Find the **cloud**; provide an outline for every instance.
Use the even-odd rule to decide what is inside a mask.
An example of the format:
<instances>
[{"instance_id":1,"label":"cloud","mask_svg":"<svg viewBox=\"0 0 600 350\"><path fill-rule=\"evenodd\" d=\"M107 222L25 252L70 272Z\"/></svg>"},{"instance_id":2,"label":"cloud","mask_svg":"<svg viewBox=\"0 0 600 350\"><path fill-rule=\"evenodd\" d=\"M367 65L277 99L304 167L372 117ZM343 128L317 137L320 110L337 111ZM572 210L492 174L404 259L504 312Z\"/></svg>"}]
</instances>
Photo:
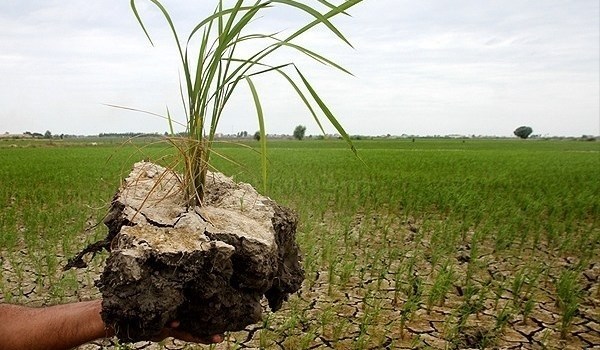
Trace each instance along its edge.
<instances>
[{"instance_id":1,"label":"cloud","mask_svg":"<svg viewBox=\"0 0 600 350\"><path fill-rule=\"evenodd\" d=\"M350 76L289 52L277 55L272 62L296 61L350 133L375 134L443 134L452 133L510 135L517 124L532 124L537 133L563 135L598 134L600 106L599 41L599 3L591 1L565 1L526 2L430 1L378 0L363 2L350 11L353 17L341 16L332 21L344 32L355 48L347 47L323 26L298 38L299 42L348 68L355 76ZM176 115L182 115L179 88L180 65L169 29L158 11L148 1L138 1L138 7L157 46L151 48L126 2L113 0L97 2L38 0L23 2L2 2L0 9L0 123L10 132L51 129L55 133L95 133L109 131L165 131L166 122L135 113L104 107L103 102L163 113L167 105ZM290 132L296 124L307 124L309 133L317 133L319 128L282 78L273 74L256 80L268 114L267 125L273 133ZM222 132L252 131L257 127L247 89L242 87L226 112L222 126ZM213 10L208 1L183 2L164 0L178 28L187 33L200 17ZM290 33L309 17L275 9L253 23L252 27L261 31Z\"/></svg>"}]
</instances>

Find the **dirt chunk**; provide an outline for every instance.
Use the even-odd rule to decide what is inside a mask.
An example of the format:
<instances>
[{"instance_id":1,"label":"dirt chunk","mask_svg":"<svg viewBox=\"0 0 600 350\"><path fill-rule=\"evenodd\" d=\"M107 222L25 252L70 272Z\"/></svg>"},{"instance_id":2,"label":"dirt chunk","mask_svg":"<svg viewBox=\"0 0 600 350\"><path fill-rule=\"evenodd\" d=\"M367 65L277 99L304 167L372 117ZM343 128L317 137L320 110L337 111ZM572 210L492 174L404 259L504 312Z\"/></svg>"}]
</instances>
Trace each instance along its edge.
<instances>
[{"instance_id":1,"label":"dirt chunk","mask_svg":"<svg viewBox=\"0 0 600 350\"><path fill-rule=\"evenodd\" d=\"M124 341L138 341L152 338L170 321L179 319L181 330L200 336L240 330L261 320L261 298L266 297L272 310L277 311L290 294L300 289L304 274L300 264L300 252L295 240L297 217L292 211L259 194L249 184L239 184L222 174L209 173L207 177L207 201L202 208L185 208L178 174L149 162L136 163L114 198L111 211L105 223L109 229L110 253L104 270L97 284L103 296L103 320L114 327L119 338Z\"/></svg>"}]
</instances>

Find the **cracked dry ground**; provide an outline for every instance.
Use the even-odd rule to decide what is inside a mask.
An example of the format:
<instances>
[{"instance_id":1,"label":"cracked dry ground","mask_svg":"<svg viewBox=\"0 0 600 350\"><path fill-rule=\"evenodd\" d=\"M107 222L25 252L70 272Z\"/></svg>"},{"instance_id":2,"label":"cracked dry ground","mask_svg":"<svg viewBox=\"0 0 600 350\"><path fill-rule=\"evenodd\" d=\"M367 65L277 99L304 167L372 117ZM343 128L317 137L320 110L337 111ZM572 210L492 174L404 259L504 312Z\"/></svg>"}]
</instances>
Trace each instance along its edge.
<instances>
[{"instance_id":1,"label":"cracked dry ground","mask_svg":"<svg viewBox=\"0 0 600 350\"><path fill-rule=\"evenodd\" d=\"M306 280L301 291L287 302L281 312L273 313L265 312L264 321L244 331L228 334L225 342L211 349L435 349L490 348L513 349L600 349L600 263L597 257L581 265L577 256L562 253L542 243L513 246L501 252L495 251L489 241L473 242L474 232L470 232L444 249L431 228L426 228L411 220L375 215L356 215L345 227L320 224L309 233L299 233L305 253ZM55 261L62 265L66 260L61 251L56 260L44 258L43 253L30 252L24 248L16 252L2 252L1 271L2 291L0 301L39 306L57 303L98 298L99 294L92 282L100 275L104 256L98 256L86 270L59 272L60 266L47 266ZM581 289L578 310L562 338L562 312L557 299L556 282L561 270L578 266L577 283ZM199 349L208 347L168 339L159 344L144 342L127 345L132 349ZM429 301L443 266L452 273L443 297ZM115 339L106 339L81 346L77 349L102 349L119 348Z\"/></svg>"}]
</instances>

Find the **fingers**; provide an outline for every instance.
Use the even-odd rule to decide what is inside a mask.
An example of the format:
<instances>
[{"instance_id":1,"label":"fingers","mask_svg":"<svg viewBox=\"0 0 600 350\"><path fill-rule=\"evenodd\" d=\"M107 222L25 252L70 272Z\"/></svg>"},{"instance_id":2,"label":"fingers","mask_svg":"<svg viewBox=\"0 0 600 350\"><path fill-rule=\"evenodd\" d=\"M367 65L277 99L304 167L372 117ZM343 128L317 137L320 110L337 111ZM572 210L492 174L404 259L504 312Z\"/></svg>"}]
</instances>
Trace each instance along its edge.
<instances>
[{"instance_id":1,"label":"fingers","mask_svg":"<svg viewBox=\"0 0 600 350\"><path fill-rule=\"evenodd\" d=\"M163 339L167 337L172 337L184 341L188 342L192 342L204 344L211 344L223 342L224 338L223 334L219 334L203 337L198 337L194 336L189 333L177 329L180 325L180 321L173 321L168 324L168 328L164 328L160 335Z\"/></svg>"},{"instance_id":2,"label":"fingers","mask_svg":"<svg viewBox=\"0 0 600 350\"><path fill-rule=\"evenodd\" d=\"M195 337L188 333L175 330L173 330L171 336L175 338L183 341L204 344L211 344L223 342L224 336L220 334L219 335L215 335L203 337Z\"/></svg>"},{"instance_id":3,"label":"fingers","mask_svg":"<svg viewBox=\"0 0 600 350\"><path fill-rule=\"evenodd\" d=\"M211 342L214 343L219 343L223 341L224 341L224 335L222 334L218 334L216 335L212 335L211 338Z\"/></svg>"},{"instance_id":4,"label":"fingers","mask_svg":"<svg viewBox=\"0 0 600 350\"><path fill-rule=\"evenodd\" d=\"M223 341L224 341L224 335L222 334L216 334L218 335L213 335L209 337L211 343L219 343Z\"/></svg>"}]
</instances>

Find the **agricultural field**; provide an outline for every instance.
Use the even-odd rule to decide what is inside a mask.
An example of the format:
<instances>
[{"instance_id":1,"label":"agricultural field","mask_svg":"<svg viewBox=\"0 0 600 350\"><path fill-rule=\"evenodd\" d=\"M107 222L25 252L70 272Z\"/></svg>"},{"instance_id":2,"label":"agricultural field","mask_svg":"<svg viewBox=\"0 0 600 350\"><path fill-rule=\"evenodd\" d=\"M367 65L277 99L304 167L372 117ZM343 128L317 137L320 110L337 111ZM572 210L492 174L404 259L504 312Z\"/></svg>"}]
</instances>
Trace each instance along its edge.
<instances>
[{"instance_id":1,"label":"agricultural field","mask_svg":"<svg viewBox=\"0 0 600 350\"><path fill-rule=\"evenodd\" d=\"M600 348L600 142L524 140L362 140L354 141L361 158L356 159L343 140L269 141L269 175L266 193L279 203L294 209L301 219L296 238L301 246L306 279L300 292L292 296L279 313L267 313L262 323L228 335L225 343L204 347L167 340L161 344L139 343L125 347L110 339L79 347L83 349L117 348L150 349L210 348L215 349L437 349L485 348L526 349L569 349ZM88 244L103 238L107 232L101 223L116 188L133 163L146 158L172 164L168 147L159 142L111 143L71 143L4 140L0 144L0 302L41 306L100 297L94 283L102 269L105 255L98 254L85 270L62 272L66 260ZM262 189L258 143L248 143L244 146L228 143L216 145L215 169Z\"/></svg>"}]
</instances>

